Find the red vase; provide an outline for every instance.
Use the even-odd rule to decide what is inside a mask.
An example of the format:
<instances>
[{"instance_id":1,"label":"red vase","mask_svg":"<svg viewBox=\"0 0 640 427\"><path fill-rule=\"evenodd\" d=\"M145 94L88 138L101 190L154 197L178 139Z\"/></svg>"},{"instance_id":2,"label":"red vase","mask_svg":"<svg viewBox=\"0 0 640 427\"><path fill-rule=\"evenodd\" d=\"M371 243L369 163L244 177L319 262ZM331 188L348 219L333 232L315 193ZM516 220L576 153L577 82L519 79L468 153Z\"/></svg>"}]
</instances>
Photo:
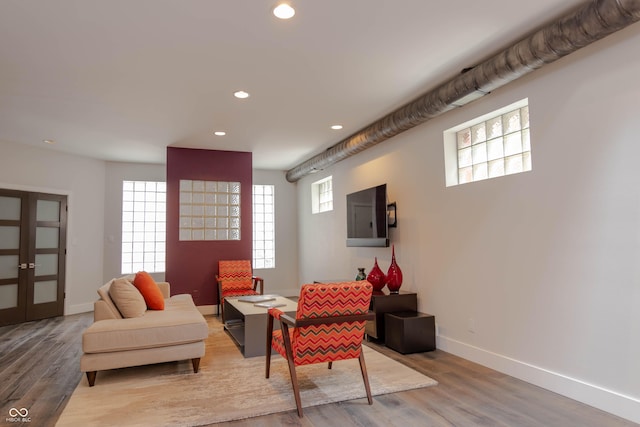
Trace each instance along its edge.
<instances>
[{"instance_id":1,"label":"red vase","mask_svg":"<svg viewBox=\"0 0 640 427\"><path fill-rule=\"evenodd\" d=\"M375 259L374 265L367 277L367 281L372 285L374 291L380 291L384 288L386 279L384 273L379 267L377 263L377 256Z\"/></svg>"},{"instance_id":2,"label":"red vase","mask_svg":"<svg viewBox=\"0 0 640 427\"><path fill-rule=\"evenodd\" d=\"M392 261L387 273L386 280L388 288L391 294L399 293L399 290L402 284L403 279L402 272L400 268L396 263L394 246L392 246Z\"/></svg>"}]
</instances>

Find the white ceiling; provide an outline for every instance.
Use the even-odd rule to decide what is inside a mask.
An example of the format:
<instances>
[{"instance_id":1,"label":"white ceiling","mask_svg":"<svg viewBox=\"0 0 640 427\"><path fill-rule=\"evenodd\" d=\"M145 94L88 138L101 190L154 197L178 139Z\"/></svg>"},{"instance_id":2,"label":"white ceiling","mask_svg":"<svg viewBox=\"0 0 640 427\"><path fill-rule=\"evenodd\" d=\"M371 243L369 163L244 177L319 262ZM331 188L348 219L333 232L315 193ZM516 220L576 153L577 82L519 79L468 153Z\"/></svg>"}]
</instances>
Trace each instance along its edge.
<instances>
[{"instance_id":1,"label":"white ceiling","mask_svg":"<svg viewBox=\"0 0 640 427\"><path fill-rule=\"evenodd\" d=\"M413 0L292 0L297 12L293 19L281 22L270 14L276 0L1 0L0 5L0 141L30 144L106 160L164 164L167 146L253 152L253 168L287 170L336 143L444 81L585 2L580 0L457 0L439 1ZM238 88L250 92L250 98L241 101L232 95ZM336 132L329 127L339 122L345 128ZM224 137L213 136L214 129L228 132ZM43 144L44 138L57 141L52 145Z\"/></svg>"}]
</instances>

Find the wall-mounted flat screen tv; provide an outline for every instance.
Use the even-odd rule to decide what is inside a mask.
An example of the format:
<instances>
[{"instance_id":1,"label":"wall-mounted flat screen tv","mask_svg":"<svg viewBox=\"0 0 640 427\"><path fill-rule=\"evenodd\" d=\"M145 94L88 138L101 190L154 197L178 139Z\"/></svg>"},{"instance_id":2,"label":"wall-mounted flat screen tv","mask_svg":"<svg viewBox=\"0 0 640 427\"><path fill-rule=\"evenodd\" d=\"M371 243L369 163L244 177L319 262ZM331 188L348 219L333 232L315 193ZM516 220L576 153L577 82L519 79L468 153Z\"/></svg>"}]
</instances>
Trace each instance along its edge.
<instances>
[{"instance_id":1,"label":"wall-mounted flat screen tv","mask_svg":"<svg viewBox=\"0 0 640 427\"><path fill-rule=\"evenodd\" d=\"M346 245L349 247L361 246L368 247L388 247L389 243L387 215L387 202L386 183L378 186L359 191L351 194L347 194L346 199L347 205L346 209L347 215L347 236Z\"/></svg>"}]
</instances>

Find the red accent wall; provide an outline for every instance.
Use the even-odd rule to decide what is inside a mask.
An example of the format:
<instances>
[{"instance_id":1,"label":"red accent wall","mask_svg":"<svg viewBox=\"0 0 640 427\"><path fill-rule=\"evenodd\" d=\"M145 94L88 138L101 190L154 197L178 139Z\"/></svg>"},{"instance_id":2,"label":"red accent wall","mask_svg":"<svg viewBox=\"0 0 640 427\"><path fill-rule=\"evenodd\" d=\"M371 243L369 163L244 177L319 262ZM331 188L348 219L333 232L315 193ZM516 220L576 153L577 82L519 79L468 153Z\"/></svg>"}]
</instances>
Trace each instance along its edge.
<instances>
[{"instance_id":1,"label":"red accent wall","mask_svg":"<svg viewBox=\"0 0 640 427\"><path fill-rule=\"evenodd\" d=\"M218 271L218 259L252 259L252 153L225 151L178 148L168 147L167 152L167 226L166 269L165 278L171 285L171 294L190 293L197 305L217 304L217 297L215 277ZM240 232L241 240L235 241L179 241L179 183L180 179L212 181L233 181L241 183L241 228Z\"/></svg>"}]
</instances>

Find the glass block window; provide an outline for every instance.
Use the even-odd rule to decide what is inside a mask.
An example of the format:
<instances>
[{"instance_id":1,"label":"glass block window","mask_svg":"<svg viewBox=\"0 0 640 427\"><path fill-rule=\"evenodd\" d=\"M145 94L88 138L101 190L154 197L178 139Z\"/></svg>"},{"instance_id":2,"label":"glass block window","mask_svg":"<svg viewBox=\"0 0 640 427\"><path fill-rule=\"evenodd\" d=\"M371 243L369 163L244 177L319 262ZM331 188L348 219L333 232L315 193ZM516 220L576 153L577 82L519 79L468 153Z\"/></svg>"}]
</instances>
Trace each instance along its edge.
<instances>
[{"instance_id":1,"label":"glass block window","mask_svg":"<svg viewBox=\"0 0 640 427\"><path fill-rule=\"evenodd\" d=\"M206 181L192 180L180 180L179 235L180 241L227 240L240 240L240 205L241 187L239 182Z\"/></svg>"},{"instance_id":2,"label":"glass block window","mask_svg":"<svg viewBox=\"0 0 640 427\"><path fill-rule=\"evenodd\" d=\"M274 214L275 202L274 185L253 185L253 268L275 268L275 221Z\"/></svg>"},{"instance_id":3,"label":"glass block window","mask_svg":"<svg viewBox=\"0 0 640 427\"><path fill-rule=\"evenodd\" d=\"M332 177L332 175L316 182L312 183L312 213L320 213L334 210L333 209Z\"/></svg>"},{"instance_id":4,"label":"glass block window","mask_svg":"<svg viewBox=\"0 0 640 427\"><path fill-rule=\"evenodd\" d=\"M445 132L445 160L447 171L447 186L461 184L523 172L532 170L528 102L524 100L511 106L455 128ZM455 172L451 169L455 162ZM447 139L447 133L452 134Z\"/></svg>"},{"instance_id":5,"label":"glass block window","mask_svg":"<svg viewBox=\"0 0 640 427\"><path fill-rule=\"evenodd\" d=\"M166 182L136 181L123 181L122 230L122 247L121 270L122 274L135 273L142 270L149 272L165 272L166 222Z\"/></svg>"}]
</instances>

